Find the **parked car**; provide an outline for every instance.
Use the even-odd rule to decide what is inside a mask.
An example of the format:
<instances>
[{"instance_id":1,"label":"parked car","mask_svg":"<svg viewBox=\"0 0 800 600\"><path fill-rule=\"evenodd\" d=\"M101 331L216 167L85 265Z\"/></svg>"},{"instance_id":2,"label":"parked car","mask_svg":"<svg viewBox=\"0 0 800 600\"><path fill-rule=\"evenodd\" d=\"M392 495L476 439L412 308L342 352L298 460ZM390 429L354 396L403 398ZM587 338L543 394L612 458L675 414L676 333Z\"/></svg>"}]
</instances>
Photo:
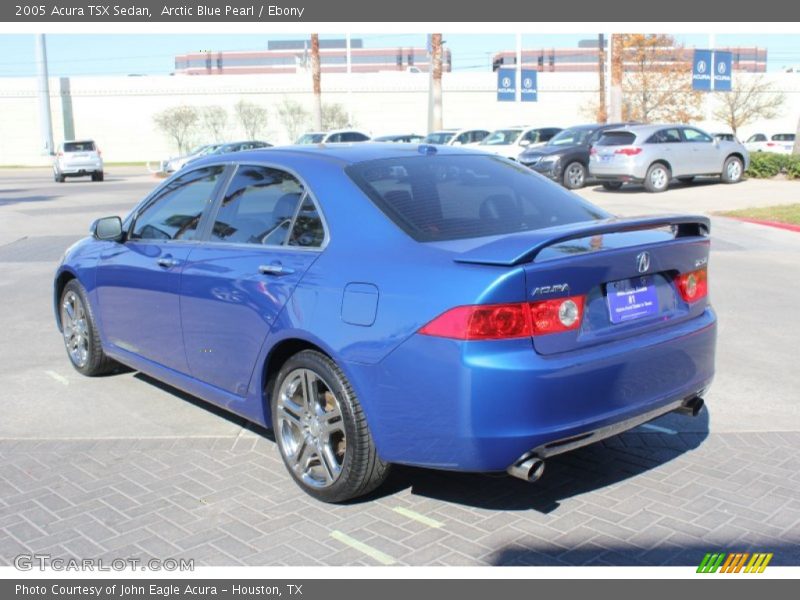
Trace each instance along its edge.
<instances>
[{"instance_id":1,"label":"parked car","mask_svg":"<svg viewBox=\"0 0 800 600\"><path fill-rule=\"evenodd\" d=\"M480 143L490 132L484 129L445 129L432 132L424 138L423 143L435 145L448 145L452 146L473 145Z\"/></svg>"},{"instance_id":2,"label":"parked car","mask_svg":"<svg viewBox=\"0 0 800 600\"><path fill-rule=\"evenodd\" d=\"M370 492L384 481L392 463L463 471L506 472L529 482L540 478L547 458L598 441L672 411L698 413L714 372L716 318L707 300L708 218L689 216L617 218L530 171L484 151L423 145L417 150L395 144L342 144L261 150L206 157L163 182L122 219L113 216L95 221L90 236L69 247L54 276L56 318L72 365L83 375L107 374L117 361L271 429L290 475L304 491L323 501L344 501Z\"/></svg>"},{"instance_id":3,"label":"parked car","mask_svg":"<svg viewBox=\"0 0 800 600\"><path fill-rule=\"evenodd\" d=\"M526 150L520 154L518 158L519 162L544 175L570 189L579 189L587 183L590 148L599 139L603 132L624 125L619 123L601 125L594 124L571 127L560 131L543 146Z\"/></svg>"},{"instance_id":4,"label":"parked car","mask_svg":"<svg viewBox=\"0 0 800 600\"><path fill-rule=\"evenodd\" d=\"M791 154L795 139L795 133L782 133L774 134L769 137L764 134L759 133L753 135L745 142L745 146L749 152L773 152L783 154Z\"/></svg>"},{"instance_id":5,"label":"parked car","mask_svg":"<svg viewBox=\"0 0 800 600\"><path fill-rule=\"evenodd\" d=\"M724 183L736 183L740 181L749 163L749 154L745 146L738 142L721 141L695 127L677 124L631 126L621 129L606 130L591 150L590 174L601 182L606 189L618 189L626 182L643 183L648 192L662 192L668 188L670 180L674 177L685 183L691 182L696 176L720 176Z\"/></svg>"},{"instance_id":6,"label":"parked car","mask_svg":"<svg viewBox=\"0 0 800 600\"><path fill-rule=\"evenodd\" d=\"M737 137L732 133L717 132L712 134L715 140L724 141L740 143Z\"/></svg>"},{"instance_id":7,"label":"parked car","mask_svg":"<svg viewBox=\"0 0 800 600\"><path fill-rule=\"evenodd\" d=\"M370 141L379 142L408 143L420 143L424 140L424 136L416 134L397 134L393 135L387 135L375 137Z\"/></svg>"},{"instance_id":8,"label":"parked car","mask_svg":"<svg viewBox=\"0 0 800 600\"><path fill-rule=\"evenodd\" d=\"M69 140L61 143L57 148L53 164L54 181L64 183L67 177L79 177L90 176L92 181L104 181L104 166L101 153L93 140Z\"/></svg>"},{"instance_id":9,"label":"parked car","mask_svg":"<svg viewBox=\"0 0 800 600\"><path fill-rule=\"evenodd\" d=\"M296 140L295 144L299 144L303 145L308 144L339 143L346 142L364 142L372 139L366 134L355 130L343 129L326 132L308 132L302 135Z\"/></svg>"},{"instance_id":10,"label":"parked car","mask_svg":"<svg viewBox=\"0 0 800 600\"><path fill-rule=\"evenodd\" d=\"M560 132L561 128L548 127L544 128L538 127L510 127L496 130L483 139L479 144L480 148L490 152L516 160L521 152L528 148L534 148L542 146Z\"/></svg>"},{"instance_id":11,"label":"parked car","mask_svg":"<svg viewBox=\"0 0 800 600\"><path fill-rule=\"evenodd\" d=\"M183 168L207 156L211 156L258 149L270 148L273 145L265 141L252 140L241 141L222 143L202 154L185 161Z\"/></svg>"},{"instance_id":12,"label":"parked car","mask_svg":"<svg viewBox=\"0 0 800 600\"><path fill-rule=\"evenodd\" d=\"M168 159L164 163L163 169L165 173L171 173L180 170L187 163L191 160L204 156L213 152L223 144L220 143L216 143L212 144L205 144L195 147L186 154Z\"/></svg>"}]
</instances>

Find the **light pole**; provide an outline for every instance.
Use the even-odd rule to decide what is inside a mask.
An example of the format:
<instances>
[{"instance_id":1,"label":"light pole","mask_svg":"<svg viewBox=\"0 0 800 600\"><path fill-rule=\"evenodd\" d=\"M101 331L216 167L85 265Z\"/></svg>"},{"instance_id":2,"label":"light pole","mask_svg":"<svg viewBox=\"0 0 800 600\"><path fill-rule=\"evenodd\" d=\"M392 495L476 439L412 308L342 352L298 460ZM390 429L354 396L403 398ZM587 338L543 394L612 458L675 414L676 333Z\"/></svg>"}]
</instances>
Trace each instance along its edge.
<instances>
[{"instance_id":1,"label":"light pole","mask_svg":"<svg viewBox=\"0 0 800 600\"><path fill-rule=\"evenodd\" d=\"M43 155L50 155L54 154L54 146L53 139L49 87L49 80L47 62L45 34L37 34L36 39L36 57L38 76L38 88L37 92L40 117L41 147L40 148Z\"/></svg>"}]
</instances>

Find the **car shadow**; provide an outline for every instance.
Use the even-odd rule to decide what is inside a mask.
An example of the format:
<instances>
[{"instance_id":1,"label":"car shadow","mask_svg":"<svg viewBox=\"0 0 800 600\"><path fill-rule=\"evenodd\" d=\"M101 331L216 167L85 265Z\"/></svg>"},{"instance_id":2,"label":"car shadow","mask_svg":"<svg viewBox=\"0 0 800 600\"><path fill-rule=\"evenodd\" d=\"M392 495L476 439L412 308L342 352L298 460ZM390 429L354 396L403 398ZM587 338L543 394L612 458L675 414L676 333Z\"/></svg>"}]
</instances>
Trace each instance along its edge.
<instances>
[{"instance_id":1,"label":"car shadow","mask_svg":"<svg viewBox=\"0 0 800 600\"><path fill-rule=\"evenodd\" d=\"M671 180L668 188L666 192L676 189L699 188L721 184L719 177L708 177L706 178L698 178L691 182L681 182L676 179ZM592 191L605 194L651 194L645 188L643 184L635 183L629 183L616 190L607 190L602 185L598 185L591 187Z\"/></svg>"},{"instance_id":2,"label":"car shadow","mask_svg":"<svg viewBox=\"0 0 800 600\"><path fill-rule=\"evenodd\" d=\"M632 430L583 448L548 459L544 474L538 482L531 483L516 479L503 473L464 473L394 465L388 479L380 488L365 496L352 500L347 504L359 504L390 496L406 490L415 495L466 506L497 511L522 511L533 510L546 514L557 511L563 500L604 488L635 477L664 464L701 445L708 435L709 413L705 407L691 422L691 431L680 431L667 427L691 418L667 415ZM135 372L135 378L274 442L275 438L271 429L258 425L143 373Z\"/></svg>"},{"instance_id":3,"label":"car shadow","mask_svg":"<svg viewBox=\"0 0 800 600\"><path fill-rule=\"evenodd\" d=\"M52 195L40 195L12 198L5 197L0 195L0 206L7 206L19 204L33 204L55 200L61 196L54 194ZM0 194L6 194L10 190L1 190Z\"/></svg>"}]
</instances>

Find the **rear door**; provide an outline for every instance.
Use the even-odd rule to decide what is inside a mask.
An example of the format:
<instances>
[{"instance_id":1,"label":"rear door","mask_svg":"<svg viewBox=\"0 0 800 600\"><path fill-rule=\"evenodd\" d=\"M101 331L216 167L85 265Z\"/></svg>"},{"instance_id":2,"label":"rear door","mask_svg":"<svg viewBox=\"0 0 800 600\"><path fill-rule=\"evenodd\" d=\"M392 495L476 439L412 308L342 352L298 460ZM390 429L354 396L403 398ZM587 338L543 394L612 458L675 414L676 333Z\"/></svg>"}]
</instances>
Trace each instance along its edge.
<instances>
[{"instance_id":1,"label":"rear door","mask_svg":"<svg viewBox=\"0 0 800 600\"><path fill-rule=\"evenodd\" d=\"M189 368L193 376L228 392L242 396L246 394L257 357L271 329L279 323L282 310L305 272L321 253L326 237L321 215L314 201L297 177L281 169L245 164L239 165L218 207L214 209L204 241L193 250L182 272L181 293L181 319Z\"/></svg>"},{"instance_id":2,"label":"rear door","mask_svg":"<svg viewBox=\"0 0 800 600\"><path fill-rule=\"evenodd\" d=\"M134 219L124 244L110 243L100 256L96 270L96 285L99 311L104 335L111 344L177 371L188 372L181 332L179 303L180 277L208 209L223 180L224 166L214 166L192 170L169 181L145 204Z\"/></svg>"}]
</instances>

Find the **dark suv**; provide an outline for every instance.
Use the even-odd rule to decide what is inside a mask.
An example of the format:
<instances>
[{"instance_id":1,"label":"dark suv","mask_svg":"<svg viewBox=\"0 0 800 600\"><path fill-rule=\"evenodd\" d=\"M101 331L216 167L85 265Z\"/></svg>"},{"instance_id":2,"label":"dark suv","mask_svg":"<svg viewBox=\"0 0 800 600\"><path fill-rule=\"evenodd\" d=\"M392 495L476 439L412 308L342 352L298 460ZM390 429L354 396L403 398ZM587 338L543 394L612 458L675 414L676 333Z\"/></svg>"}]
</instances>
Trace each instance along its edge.
<instances>
[{"instance_id":1,"label":"dark suv","mask_svg":"<svg viewBox=\"0 0 800 600\"><path fill-rule=\"evenodd\" d=\"M605 131L622 127L632 123L615 123L611 124L591 124L572 127L562 130L543 146L526 150L519 155L519 162L544 175L560 183L569 189L578 189L584 186L588 177L588 168L591 147L601 136Z\"/></svg>"}]
</instances>

